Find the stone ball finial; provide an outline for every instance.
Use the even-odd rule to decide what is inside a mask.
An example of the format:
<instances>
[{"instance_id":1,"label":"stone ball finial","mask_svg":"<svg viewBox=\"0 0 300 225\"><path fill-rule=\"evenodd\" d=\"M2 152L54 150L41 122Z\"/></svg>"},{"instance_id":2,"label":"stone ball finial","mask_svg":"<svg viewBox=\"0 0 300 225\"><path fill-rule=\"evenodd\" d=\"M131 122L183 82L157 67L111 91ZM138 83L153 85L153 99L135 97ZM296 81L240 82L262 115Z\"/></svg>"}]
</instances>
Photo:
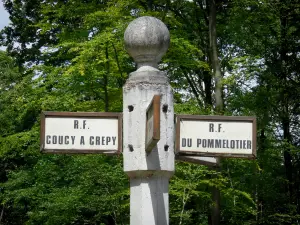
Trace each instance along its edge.
<instances>
[{"instance_id":1,"label":"stone ball finial","mask_svg":"<svg viewBox=\"0 0 300 225\"><path fill-rule=\"evenodd\" d=\"M140 68L146 66L157 68L158 64L162 57L166 52L169 46L170 40L170 35L168 30L166 26L163 22L156 18L148 16L143 16L145 17L140 17L132 21L128 26L125 32L124 37L125 43L125 47L127 51L137 64L137 67Z\"/></svg>"}]
</instances>

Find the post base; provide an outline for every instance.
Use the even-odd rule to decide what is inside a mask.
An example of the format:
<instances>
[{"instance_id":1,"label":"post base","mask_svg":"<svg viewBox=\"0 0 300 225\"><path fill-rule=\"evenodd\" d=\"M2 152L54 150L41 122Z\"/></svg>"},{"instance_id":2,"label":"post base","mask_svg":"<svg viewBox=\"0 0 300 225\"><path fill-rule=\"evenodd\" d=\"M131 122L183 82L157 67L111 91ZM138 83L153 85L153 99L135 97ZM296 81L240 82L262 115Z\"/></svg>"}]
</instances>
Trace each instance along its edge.
<instances>
[{"instance_id":1,"label":"post base","mask_svg":"<svg viewBox=\"0 0 300 225\"><path fill-rule=\"evenodd\" d=\"M161 176L152 176L148 177L144 177L130 178L130 225L169 225L169 196L168 192L169 186L169 177Z\"/></svg>"}]
</instances>

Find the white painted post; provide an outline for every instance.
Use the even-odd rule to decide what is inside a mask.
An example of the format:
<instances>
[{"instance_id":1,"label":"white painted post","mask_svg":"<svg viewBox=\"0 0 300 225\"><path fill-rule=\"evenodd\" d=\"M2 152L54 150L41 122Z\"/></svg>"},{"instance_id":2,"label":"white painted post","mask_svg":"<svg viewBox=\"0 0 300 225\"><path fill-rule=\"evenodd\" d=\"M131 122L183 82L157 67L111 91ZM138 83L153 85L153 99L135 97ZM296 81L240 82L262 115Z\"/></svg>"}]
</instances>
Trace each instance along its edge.
<instances>
[{"instance_id":1,"label":"white painted post","mask_svg":"<svg viewBox=\"0 0 300 225\"><path fill-rule=\"evenodd\" d=\"M131 22L127 28L124 35L126 49L133 58L137 64L137 71L131 73L129 78L123 88L123 139L124 171L130 178L130 225L169 225L169 180L174 172L174 120L173 97L172 89L164 72L158 70L157 65L167 50L170 38L168 30L164 23L153 17L145 17L141 17ZM145 150L146 110L154 95L161 95L160 138L160 140L148 155Z\"/></svg>"}]
</instances>

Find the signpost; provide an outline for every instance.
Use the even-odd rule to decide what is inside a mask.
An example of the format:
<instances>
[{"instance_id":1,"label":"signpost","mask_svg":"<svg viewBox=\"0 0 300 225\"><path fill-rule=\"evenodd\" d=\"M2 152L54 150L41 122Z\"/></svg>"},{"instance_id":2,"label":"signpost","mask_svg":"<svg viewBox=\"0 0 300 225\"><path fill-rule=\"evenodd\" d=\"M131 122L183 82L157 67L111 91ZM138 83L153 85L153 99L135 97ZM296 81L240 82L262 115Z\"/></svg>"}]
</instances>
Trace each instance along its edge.
<instances>
[{"instance_id":1,"label":"signpost","mask_svg":"<svg viewBox=\"0 0 300 225\"><path fill-rule=\"evenodd\" d=\"M121 152L122 147L122 114L118 113L104 113L82 112L42 112L41 121L41 151L49 153L98 153L113 154Z\"/></svg>"},{"instance_id":2,"label":"signpost","mask_svg":"<svg viewBox=\"0 0 300 225\"><path fill-rule=\"evenodd\" d=\"M129 78L123 88L123 113L63 112L42 112L41 121L41 151L48 153L95 153L114 154L122 152L122 144L124 150L123 155L124 171L130 178L130 225L169 225L169 181L175 171L174 152L174 120L173 93L166 74L158 69L158 64L169 45L169 32L166 26L158 19L146 16L138 18L130 23L125 32L124 38L126 48L137 64L138 69L130 74ZM254 158L256 154L256 119L251 117L202 116L183 115L176 115L176 159L189 162L212 166L217 166L217 157L233 157ZM122 131L122 123L124 128L124 135ZM160 116L161 109L164 114Z\"/></svg>"},{"instance_id":3,"label":"signpost","mask_svg":"<svg viewBox=\"0 0 300 225\"><path fill-rule=\"evenodd\" d=\"M218 116L207 116L185 115L177 115L176 118L177 121L176 126L176 153L180 155L188 155L228 157L255 158L256 154L256 119L253 117L240 117Z\"/></svg>"},{"instance_id":4,"label":"signpost","mask_svg":"<svg viewBox=\"0 0 300 225\"><path fill-rule=\"evenodd\" d=\"M158 63L168 48L170 39L169 32L165 24L161 21L153 17L145 16L136 19L129 24L124 34L124 41L126 50L136 63L137 70L129 74L129 77L123 87L123 159L124 171L130 178L130 225L169 225L169 181L174 173L175 166L174 147L174 121L173 92L168 80L166 73L158 69Z\"/></svg>"},{"instance_id":5,"label":"signpost","mask_svg":"<svg viewBox=\"0 0 300 225\"><path fill-rule=\"evenodd\" d=\"M149 153L157 143L160 139L160 95L154 95L154 96L146 111L146 146L145 148L147 153Z\"/></svg>"}]
</instances>

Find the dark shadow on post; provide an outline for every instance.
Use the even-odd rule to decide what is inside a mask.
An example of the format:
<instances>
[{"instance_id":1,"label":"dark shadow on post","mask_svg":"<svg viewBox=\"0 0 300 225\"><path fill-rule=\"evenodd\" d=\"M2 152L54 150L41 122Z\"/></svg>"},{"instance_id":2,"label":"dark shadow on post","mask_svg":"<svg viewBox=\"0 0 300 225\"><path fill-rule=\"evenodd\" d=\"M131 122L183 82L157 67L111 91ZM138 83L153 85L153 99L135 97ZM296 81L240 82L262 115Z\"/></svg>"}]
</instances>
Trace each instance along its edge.
<instances>
[{"instance_id":1,"label":"dark shadow on post","mask_svg":"<svg viewBox=\"0 0 300 225\"><path fill-rule=\"evenodd\" d=\"M151 170L153 167L156 170L154 174L144 179L149 179L148 182L151 195L152 206L153 212L155 219L155 225L167 225L168 221L169 215L166 214L166 203L168 208L169 200L168 192L169 186L169 178L162 174L166 172L165 171L161 171L158 148L157 144L152 150L150 154L147 157L147 168ZM162 152L165 149L161 149ZM155 162L155 164L152 163Z\"/></svg>"}]
</instances>

